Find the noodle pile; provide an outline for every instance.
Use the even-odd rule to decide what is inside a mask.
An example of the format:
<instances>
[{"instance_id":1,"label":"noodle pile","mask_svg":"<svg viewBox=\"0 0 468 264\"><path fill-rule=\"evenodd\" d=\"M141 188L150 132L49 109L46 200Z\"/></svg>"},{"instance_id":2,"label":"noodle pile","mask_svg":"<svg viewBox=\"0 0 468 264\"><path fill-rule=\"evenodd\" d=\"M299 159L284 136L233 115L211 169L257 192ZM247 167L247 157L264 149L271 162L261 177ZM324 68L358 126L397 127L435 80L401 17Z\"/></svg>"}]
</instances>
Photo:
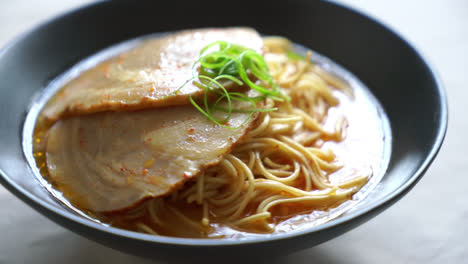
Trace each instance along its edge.
<instances>
[{"instance_id":1,"label":"noodle pile","mask_svg":"<svg viewBox=\"0 0 468 264\"><path fill-rule=\"evenodd\" d=\"M347 124L345 118L338 119L332 132L323 128L329 108L338 105L339 101L333 94L334 88L352 97L352 91L346 83L310 62L310 51L305 59L292 57L290 41L275 37L264 39L265 49L265 59L276 83L292 100L283 102L266 99L265 108L279 108L274 112L262 112L257 120L255 127L248 133L241 143L216 166L208 169L198 177L170 196L162 198L153 198L126 212L121 219L112 223L118 226L125 222L128 228L146 233L168 235L163 231L173 224L170 219L178 218L185 227L205 235L212 233L214 226L221 224L239 230L261 233L272 233L277 223L292 216L317 210L325 210L348 200L367 182L370 175L363 175L338 184L332 184L328 176L342 167L331 150L321 148L325 141L343 141ZM128 227L128 223L133 223L133 227Z\"/></svg>"}]
</instances>

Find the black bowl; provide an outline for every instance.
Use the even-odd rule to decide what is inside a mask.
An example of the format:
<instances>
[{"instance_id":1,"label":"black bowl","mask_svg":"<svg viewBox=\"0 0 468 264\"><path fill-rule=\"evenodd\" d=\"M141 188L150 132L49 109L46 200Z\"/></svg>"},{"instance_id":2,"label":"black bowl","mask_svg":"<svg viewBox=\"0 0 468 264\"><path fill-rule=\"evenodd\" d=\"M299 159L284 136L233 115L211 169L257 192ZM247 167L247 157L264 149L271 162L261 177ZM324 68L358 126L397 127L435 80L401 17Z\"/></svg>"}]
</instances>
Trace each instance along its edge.
<instances>
[{"instance_id":1,"label":"black bowl","mask_svg":"<svg viewBox=\"0 0 468 264\"><path fill-rule=\"evenodd\" d=\"M30 206L57 223L83 236L113 248L134 254L156 258L207 256L215 257L224 256L253 256L266 249L273 254L283 254L313 246L337 236L363 223L390 206L410 190L423 175L441 147L447 125L447 106L445 94L437 77L419 53L408 43L386 27L355 11L332 3L303 0L280 3L238 0L227 6L218 1L173 1L129 1L101 2L87 6L54 19L21 36L3 49L0 55L0 171L2 184ZM64 208L39 184L24 156L22 148L22 129L25 116L34 98L48 83L80 60L115 43L156 32L164 32L190 28L232 26L250 26L267 35L283 35L332 59L352 72L367 85L386 111L392 128L393 141L391 159L384 177L366 199L342 216L323 225L298 232L245 241L183 239L151 236L103 226L88 220Z\"/></svg>"}]
</instances>

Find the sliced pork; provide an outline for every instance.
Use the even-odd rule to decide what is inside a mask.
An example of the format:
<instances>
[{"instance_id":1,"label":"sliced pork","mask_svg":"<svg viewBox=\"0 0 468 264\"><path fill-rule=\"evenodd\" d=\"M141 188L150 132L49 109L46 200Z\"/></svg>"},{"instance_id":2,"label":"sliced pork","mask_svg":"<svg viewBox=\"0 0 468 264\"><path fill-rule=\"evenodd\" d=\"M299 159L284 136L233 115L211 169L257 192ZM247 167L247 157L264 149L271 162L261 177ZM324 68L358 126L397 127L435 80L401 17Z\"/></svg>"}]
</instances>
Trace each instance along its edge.
<instances>
[{"instance_id":1,"label":"sliced pork","mask_svg":"<svg viewBox=\"0 0 468 264\"><path fill-rule=\"evenodd\" d=\"M260 51L263 45L260 35L254 30L247 28L228 28L226 29L207 29L183 31L163 37L146 41L141 45L116 57L104 62L89 70L67 84L50 102L43 111L44 116L50 120L55 121L64 116L76 115L107 111L125 111L188 104L188 95L197 96L203 94L203 90L191 82L175 93L185 82L198 73L192 67L198 59L202 48L215 41L222 40L241 45ZM228 90L237 88L235 84L228 82L224 84Z\"/></svg>"}]
</instances>

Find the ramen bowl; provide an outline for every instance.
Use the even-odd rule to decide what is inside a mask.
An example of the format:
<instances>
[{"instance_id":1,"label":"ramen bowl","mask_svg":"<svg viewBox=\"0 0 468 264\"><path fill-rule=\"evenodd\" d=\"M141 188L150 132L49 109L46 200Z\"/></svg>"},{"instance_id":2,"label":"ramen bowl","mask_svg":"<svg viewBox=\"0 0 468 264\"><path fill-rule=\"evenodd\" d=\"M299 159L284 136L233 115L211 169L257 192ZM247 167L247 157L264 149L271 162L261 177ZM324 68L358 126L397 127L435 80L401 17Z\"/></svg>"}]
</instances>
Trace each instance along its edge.
<instances>
[{"instance_id":1,"label":"ramen bowl","mask_svg":"<svg viewBox=\"0 0 468 264\"><path fill-rule=\"evenodd\" d=\"M0 54L0 103L1 107L0 138L0 180L4 186L30 206L53 221L87 238L112 248L136 255L158 259L169 259L203 257L215 259L240 256L251 258L267 250L276 254L286 254L313 246L338 236L367 221L392 205L412 189L428 168L441 146L447 126L447 104L443 88L433 70L422 56L407 42L385 26L366 16L348 8L328 2L300 0L282 4L254 2L241 0L221 10L217 1L205 1L201 4L195 1L167 1L163 3L152 1L108 1L95 3L53 19L24 34L5 47ZM382 178L371 192L360 202L341 216L318 226L287 233L241 239L195 239L155 236L118 229L91 221L64 206L51 196L39 181L32 164L27 161L27 141L23 138L27 113L35 107L35 98L56 78L83 59L114 44L148 34L194 28L225 26L248 26L256 29L263 35L281 35L330 58L357 76L369 89L383 107L390 123L392 143L389 164Z\"/></svg>"}]
</instances>

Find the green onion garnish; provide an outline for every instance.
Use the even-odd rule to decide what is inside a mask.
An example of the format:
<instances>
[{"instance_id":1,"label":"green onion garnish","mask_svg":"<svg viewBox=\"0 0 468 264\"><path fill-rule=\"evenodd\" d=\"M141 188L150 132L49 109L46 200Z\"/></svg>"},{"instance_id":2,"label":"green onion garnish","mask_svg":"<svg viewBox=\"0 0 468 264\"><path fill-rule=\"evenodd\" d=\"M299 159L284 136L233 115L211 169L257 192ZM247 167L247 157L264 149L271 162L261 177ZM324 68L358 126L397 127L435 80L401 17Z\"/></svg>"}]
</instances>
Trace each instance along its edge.
<instances>
[{"instance_id":1,"label":"green onion garnish","mask_svg":"<svg viewBox=\"0 0 468 264\"><path fill-rule=\"evenodd\" d=\"M306 58L302 55L294 51L290 50L288 51L287 52L287 56L289 59L296 60L306 60Z\"/></svg>"},{"instance_id":2,"label":"green onion garnish","mask_svg":"<svg viewBox=\"0 0 468 264\"><path fill-rule=\"evenodd\" d=\"M196 85L204 90L203 104L199 105L191 95L189 98L190 102L204 115L210 120L218 125L233 129L239 128L225 125L233 112L251 113L244 123L248 121L255 112L262 112L275 111L277 108L262 109L257 107L257 102L269 98L278 101L290 100L288 96L284 95L279 88L274 82L263 56L251 49L224 41L217 41L206 46L201 50L199 59L193 66L194 70L198 65L198 76L190 79L176 91L176 93L187 83L194 80ZM240 86L244 84L257 91L261 95L254 97L250 97L242 93L227 91L221 82L223 80L231 81ZM232 101L242 101L251 103L252 109L232 109ZM213 111L220 111L226 113L224 118L216 118ZM218 96L217 100L210 102L208 98L209 93ZM250 80L249 75L254 77L258 82ZM220 106L221 103L228 106L224 107Z\"/></svg>"}]
</instances>

